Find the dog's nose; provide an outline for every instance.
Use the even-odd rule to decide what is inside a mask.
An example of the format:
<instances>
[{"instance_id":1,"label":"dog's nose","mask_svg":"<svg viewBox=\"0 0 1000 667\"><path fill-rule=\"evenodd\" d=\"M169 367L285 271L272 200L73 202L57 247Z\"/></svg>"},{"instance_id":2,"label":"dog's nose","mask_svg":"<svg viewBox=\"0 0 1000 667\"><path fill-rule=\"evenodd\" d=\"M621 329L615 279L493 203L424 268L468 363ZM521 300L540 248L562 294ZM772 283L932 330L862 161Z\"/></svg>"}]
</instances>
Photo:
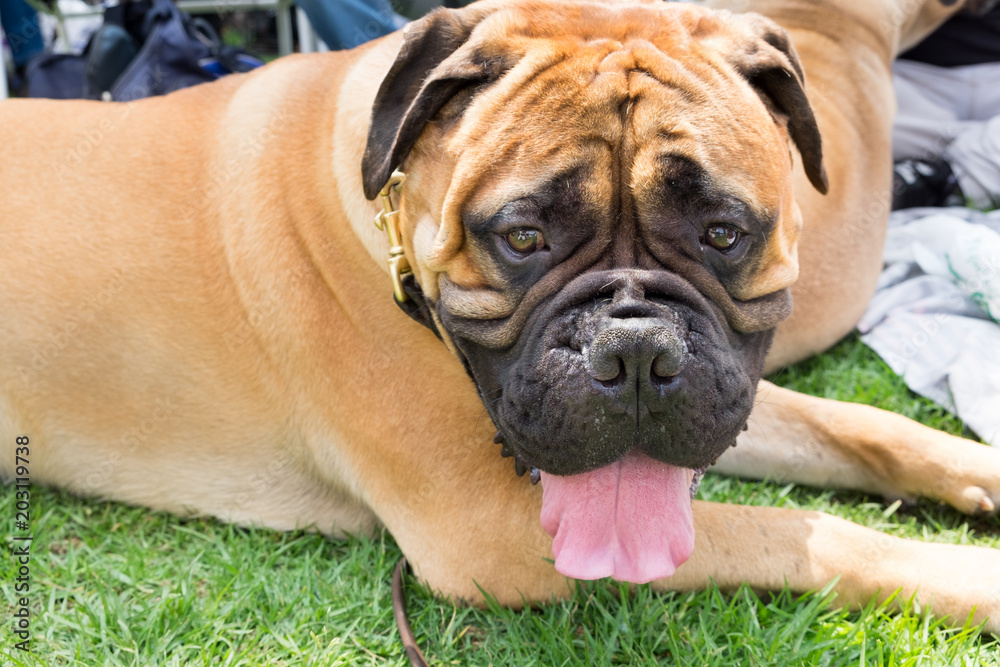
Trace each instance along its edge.
<instances>
[{"instance_id":1,"label":"dog's nose","mask_svg":"<svg viewBox=\"0 0 1000 667\"><path fill-rule=\"evenodd\" d=\"M649 383L653 385L662 385L680 373L684 363L685 345L673 324L659 318L631 317L622 319L615 318L595 336L587 353L587 369L592 377L608 386L615 386L627 382Z\"/></svg>"}]
</instances>

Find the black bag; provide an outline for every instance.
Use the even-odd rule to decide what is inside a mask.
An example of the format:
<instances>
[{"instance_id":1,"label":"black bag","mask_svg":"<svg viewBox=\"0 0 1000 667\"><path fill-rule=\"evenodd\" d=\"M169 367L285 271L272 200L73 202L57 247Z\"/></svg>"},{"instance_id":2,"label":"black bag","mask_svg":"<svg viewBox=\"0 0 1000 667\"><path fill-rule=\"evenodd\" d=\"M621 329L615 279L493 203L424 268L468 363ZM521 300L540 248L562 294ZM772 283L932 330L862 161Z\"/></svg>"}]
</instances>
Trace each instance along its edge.
<instances>
[{"instance_id":1,"label":"black bag","mask_svg":"<svg viewBox=\"0 0 1000 667\"><path fill-rule=\"evenodd\" d=\"M82 55L42 54L30 62L26 70L27 96L61 99L81 98L126 101L168 93L178 89L214 80L228 73L248 71L264 63L233 47L223 46L218 36L206 21L192 18L178 9L171 0L138 0L105 9L104 25L94 34Z\"/></svg>"}]
</instances>

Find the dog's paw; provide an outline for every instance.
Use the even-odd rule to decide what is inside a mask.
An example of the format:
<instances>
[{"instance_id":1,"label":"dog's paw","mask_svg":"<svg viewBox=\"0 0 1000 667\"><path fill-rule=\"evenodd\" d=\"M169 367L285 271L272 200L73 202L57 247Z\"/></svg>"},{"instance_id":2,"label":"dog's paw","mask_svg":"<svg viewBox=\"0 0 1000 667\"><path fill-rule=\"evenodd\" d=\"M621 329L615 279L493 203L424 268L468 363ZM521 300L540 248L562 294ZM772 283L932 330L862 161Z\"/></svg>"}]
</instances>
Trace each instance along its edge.
<instances>
[{"instance_id":1,"label":"dog's paw","mask_svg":"<svg viewBox=\"0 0 1000 667\"><path fill-rule=\"evenodd\" d=\"M960 627L971 614L974 623L984 622L984 631L1000 636L1000 549L992 548L904 541L903 547L887 558L883 572L883 581L879 582L884 590L900 590L901 600L915 593L921 608L928 608L935 617L949 616L952 624Z\"/></svg>"},{"instance_id":2,"label":"dog's paw","mask_svg":"<svg viewBox=\"0 0 1000 667\"><path fill-rule=\"evenodd\" d=\"M984 488L979 486L968 486L961 493L962 501L955 505L964 512L972 514L993 514L996 510L996 504L992 498L996 493L992 494Z\"/></svg>"},{"instance_id":3,"label":"dog's paw","mask_svg":"<svg viewBox=\"0 0 1000 667\"><path fill-rule=\"evenodd\" d=\"M826 519L823 525L836 529L834 547L815 551L811 560L827 568L826 577L836 577L837 604L864 607L874 598L881 601L891 598L896 606L906 606L920 612L928 611L937 618L948 617L950 625L961 626L971 617L974 623L984 623L984 631L1000 635L1000 549L989 547L925 542L895 537L851 524Z\"/></svg>"},{"instance_id":4,"label":"dog's paw","mask_svg":"<svg viewBox=\"0 0 1000 667\"><path fill-rule=\"evenodd\" d=\"M921 496L933 498L948 503L963 513L971 515L988 515L995 514L1000 503L1000 450L992 447L937 432L931 442L923 443L911 452L915 459L906 462L905 491L897 496L903 498Z\"/></svg>"}]
</instances>

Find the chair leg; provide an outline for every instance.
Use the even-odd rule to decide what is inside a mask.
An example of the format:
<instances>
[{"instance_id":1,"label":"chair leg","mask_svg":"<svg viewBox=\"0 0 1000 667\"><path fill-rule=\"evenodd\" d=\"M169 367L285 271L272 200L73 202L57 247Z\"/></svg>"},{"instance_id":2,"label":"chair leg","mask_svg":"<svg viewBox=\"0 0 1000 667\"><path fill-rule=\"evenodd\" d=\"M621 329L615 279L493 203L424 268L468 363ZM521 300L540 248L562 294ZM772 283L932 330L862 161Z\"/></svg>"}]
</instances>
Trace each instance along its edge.
<instances>
[{"instance_id":1,"label":"chair leg","mask_svg":"<svg viewBox=\"0 0 1000 667\"><path fill-rule=\"evenodd\" d=\"M291 54L294 50L292 31L292 21L291 14L293 7L291 0L279 0L278 4L276 17L277 21L277 31L279 55L283 56Z\"/></svg>"},{"instance_id":2,"label":"chair leg","mask_svg":"<svg viewBox=\"0 0 1000 667\"><path fill-rule=\"evenodd\" d=\"M1 28L0 31L0 100L8 98L9 94L7 80L6 65L4 53L2 45L3 41L3 33Z\"/></svg>"}]
</instances>

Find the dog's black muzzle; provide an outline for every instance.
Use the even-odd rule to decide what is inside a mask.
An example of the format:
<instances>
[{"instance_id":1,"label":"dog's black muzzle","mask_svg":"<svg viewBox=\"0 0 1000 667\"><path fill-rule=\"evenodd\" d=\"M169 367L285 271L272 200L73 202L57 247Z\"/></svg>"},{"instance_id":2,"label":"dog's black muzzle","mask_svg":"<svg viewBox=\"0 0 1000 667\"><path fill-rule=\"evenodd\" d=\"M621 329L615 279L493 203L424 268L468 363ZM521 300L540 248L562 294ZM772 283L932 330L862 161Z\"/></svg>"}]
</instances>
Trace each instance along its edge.
<instances>
[{"instance_id":1,"label":"dog's black muzzle","mask_svg":"<svg viewBox=\"0 0 1000 667\"><path fill-rule=\"evenodd\" d=\"M732 445L750 414L755 389L772 332L742 334L730 329L720 311L686 281L667 271L618 270L590 272L571 282L529 318L517 343L506 351L491 350L468 339L459 340L493 421L500 430L507 448L526 464L553 474L568 475L592 470L617 460L634 447L663 462L694 469L707 467Z\"/></svg>"}]
</instances>

